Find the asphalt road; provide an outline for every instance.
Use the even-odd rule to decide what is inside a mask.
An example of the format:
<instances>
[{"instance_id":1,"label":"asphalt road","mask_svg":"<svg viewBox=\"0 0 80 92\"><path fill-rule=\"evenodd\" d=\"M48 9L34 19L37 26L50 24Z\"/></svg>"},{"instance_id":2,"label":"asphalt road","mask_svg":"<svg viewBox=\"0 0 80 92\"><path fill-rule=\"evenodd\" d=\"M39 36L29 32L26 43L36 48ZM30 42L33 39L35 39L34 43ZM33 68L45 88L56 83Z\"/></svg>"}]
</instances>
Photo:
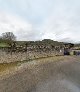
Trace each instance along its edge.
<instances>
[{"instance_id":1,"label":"asphalt road","mask_svg":"<svg viewBox=\"0 0 80 92\"><path fill-rule=\"evenodd\" d=\"M74 56L76 57L71 57L67 58L63 57L66 59L62 60L61 60L57 62L52 62L42 63L39 65L35 65L31 68L25 68L21 71L16 73L13 75L6 78L0 80L0 92L80 92L80 57Z\"/></svg>"}]
</instances>

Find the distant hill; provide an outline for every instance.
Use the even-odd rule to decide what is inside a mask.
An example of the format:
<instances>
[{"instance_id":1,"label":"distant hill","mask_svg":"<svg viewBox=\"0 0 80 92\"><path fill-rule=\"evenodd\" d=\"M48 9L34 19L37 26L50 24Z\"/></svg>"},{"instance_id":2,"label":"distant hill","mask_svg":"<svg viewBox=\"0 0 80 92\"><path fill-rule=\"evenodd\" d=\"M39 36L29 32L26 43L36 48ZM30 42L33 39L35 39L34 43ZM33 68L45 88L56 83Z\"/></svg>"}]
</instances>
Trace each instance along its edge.
<instances>
[{"instance_id":1,"label":"distant hill","mask_svg":"<svg viewBox=\"0 0 80 92\"><path fill-rule=\"evenodd\" d=\"M30 45L47 45L58 46L62 46L66 43L64 42L60 42L49 39L45 39L41 41L13 41L15 42L17 46L21 46L19 45L24 46L25 44ZM4 40L1 39L0 42L1 46L0 44L1 47L5 47L9 46L8 41ZM80 44L75 44L75 46L80 46Z\"/></svg>"},{"instance_id":2,"label":"distant hill","mask_svg":"<svg viewBox=\"0 0 80 92\"><path fill-rule=\"evenodd\" d=\"M75 44L75 47L80 47L80 42L79 44Z\"/></svg>"},{"instance_id":3,"label":"distant hill","mask_svg":"<svg viewBox=\"0 0 80 92\"><path fill-rule=\"evenodd\" d=\"M64 42L52 41L54 40L49 39L45 39L41 41L16 41L18 45L23 45L27 43L29 45L48 45L59 46L64 44Z\"/></svg>"}]
</instances>

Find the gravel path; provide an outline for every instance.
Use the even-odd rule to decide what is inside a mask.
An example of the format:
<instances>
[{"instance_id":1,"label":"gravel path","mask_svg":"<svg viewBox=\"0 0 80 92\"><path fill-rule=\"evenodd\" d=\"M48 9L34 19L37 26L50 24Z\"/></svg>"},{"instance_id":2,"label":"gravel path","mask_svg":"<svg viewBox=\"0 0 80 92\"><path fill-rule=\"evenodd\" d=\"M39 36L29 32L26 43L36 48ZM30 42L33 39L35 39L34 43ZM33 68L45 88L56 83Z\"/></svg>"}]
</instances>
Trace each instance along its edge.
<instances>
[{"instance_id":1,"label":"gravel path","mask_svg":"<svg viewBox=\"0 0 80 92\"><path fill-rule=\"evenodd\" d=\"M18 70L19 71L17 71L13 74L5 78L1 79L0 80L0 92L80 92L80 57L74 56L68 56L63 58L63 57L59 59L54 62L54 59L52 58L42 60L34 61L31 62L26 64L26 63L21 65Z\"/></svg>"}]
</instances>

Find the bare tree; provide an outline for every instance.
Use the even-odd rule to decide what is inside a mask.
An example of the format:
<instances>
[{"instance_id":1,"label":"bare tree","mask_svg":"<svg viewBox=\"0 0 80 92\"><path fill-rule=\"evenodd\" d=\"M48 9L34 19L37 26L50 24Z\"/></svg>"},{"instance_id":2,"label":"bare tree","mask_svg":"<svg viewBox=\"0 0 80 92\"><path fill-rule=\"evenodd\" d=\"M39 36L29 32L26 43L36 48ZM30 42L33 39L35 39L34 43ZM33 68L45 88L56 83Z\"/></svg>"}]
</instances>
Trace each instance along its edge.
<instances>
[{"instance_id":1,"label":"bare tree","mask_svg":"<svg viewBox=\"0 0 80 92\"><path fill-rule=\"evenodd\" d=\"M14 32L4 32L6 33L2 33L2 39L11 41L15 41L16 40L16 36L12 33Z\"/></svg>"}]
</instances>

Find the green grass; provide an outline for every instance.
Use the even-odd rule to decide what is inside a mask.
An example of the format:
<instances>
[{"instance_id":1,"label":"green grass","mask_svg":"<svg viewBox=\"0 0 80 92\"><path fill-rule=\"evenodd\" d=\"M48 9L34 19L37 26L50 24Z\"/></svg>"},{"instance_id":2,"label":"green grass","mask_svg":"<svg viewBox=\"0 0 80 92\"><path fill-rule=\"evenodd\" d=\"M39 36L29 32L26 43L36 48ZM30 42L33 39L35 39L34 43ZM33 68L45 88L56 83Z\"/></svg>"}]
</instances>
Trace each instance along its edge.
<instances>
[{"instance_id":1,"label":"green grass","mask_svg":"<svg viewBox=\"0 0 80 92\"><path fill-rule=\"evenodd\" d=\"M0 43L0 47L7 47L9 45L5 43Z\"/></svg>"}]
</instances>

